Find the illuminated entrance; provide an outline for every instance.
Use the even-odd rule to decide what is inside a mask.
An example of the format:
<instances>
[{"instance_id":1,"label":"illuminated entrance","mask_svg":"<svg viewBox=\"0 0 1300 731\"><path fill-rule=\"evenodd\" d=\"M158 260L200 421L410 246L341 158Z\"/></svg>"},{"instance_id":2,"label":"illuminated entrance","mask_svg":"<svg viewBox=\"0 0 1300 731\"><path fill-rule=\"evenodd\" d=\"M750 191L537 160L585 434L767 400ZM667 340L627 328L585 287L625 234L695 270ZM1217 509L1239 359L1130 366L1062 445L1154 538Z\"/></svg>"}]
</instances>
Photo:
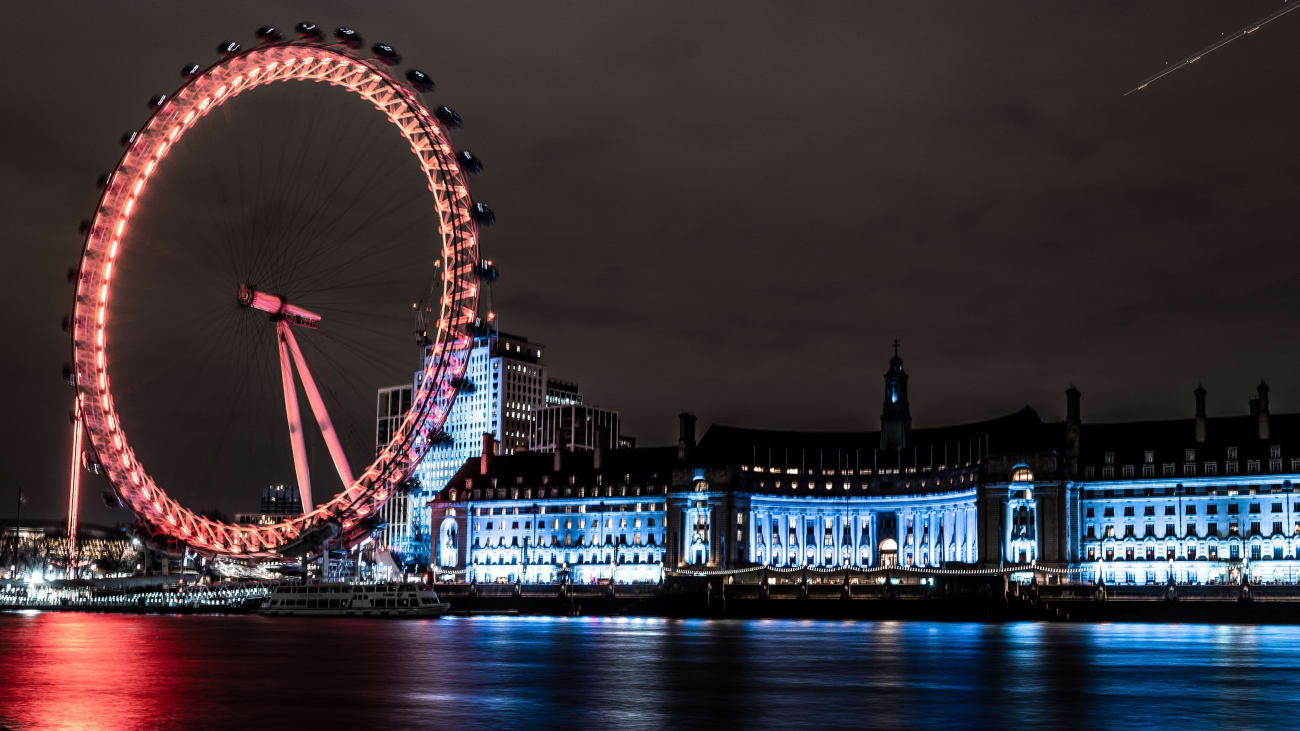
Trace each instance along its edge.
<instances>
[{"instance_id":1,"label":"illuminated entrance","mask_svg":"<svg viewBox=\"0 0 1300 731\"><path fill-rule=\"evenodd\" d=\"M886 538L878 545L880 561L879 564L882 567L892 567L898 565L898 543L892 538Z\"/></svg>"}]
</instances>

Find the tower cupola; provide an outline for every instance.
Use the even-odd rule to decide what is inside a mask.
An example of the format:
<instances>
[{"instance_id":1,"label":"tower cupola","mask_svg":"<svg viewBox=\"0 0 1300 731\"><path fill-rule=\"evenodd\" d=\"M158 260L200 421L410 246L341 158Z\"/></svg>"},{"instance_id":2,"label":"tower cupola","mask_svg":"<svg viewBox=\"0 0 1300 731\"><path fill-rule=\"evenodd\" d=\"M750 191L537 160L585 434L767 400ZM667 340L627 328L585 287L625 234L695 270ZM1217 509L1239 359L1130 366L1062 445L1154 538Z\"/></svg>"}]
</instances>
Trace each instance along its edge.
<instances>
[{"instance_id":1,"label":"tower cupola","mask_svg":"<svg viewBox=\"0 0 1300 731\"><path fill-rule=\"evenodd\" d=\"M908 376L903 367L903 362L899 354L899 340L894 340L894 354L890 361L888 371L884 374L885 388L885 396L882 411L880 449L885 450L902 449L906 444L912 428L908 398Z\"/></svg>"}]
</instances>

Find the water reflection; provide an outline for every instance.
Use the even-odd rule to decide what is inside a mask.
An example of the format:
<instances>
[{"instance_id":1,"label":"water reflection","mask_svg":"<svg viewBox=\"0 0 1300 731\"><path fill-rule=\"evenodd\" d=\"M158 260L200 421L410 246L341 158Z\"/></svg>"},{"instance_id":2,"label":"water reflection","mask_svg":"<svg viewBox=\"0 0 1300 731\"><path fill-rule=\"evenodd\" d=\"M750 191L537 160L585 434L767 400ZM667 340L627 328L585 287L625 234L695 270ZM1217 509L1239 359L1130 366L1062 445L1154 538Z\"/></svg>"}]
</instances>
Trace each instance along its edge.
<instances>
[{"instance_id":1,"label":"water reflection","mask_svg":"<svg viewBox=\"0 0 1300 731\"><path fill-rule=\"evenodd\" d=\"M1289 725L1291 717L1283 702L1296 693L1300 628L1196 625L1102 625L668 620L656 619L475 618L434 621L309 620L246 617L182 617L48 613L0 615L0 724L34 728L361 727L521 728L542 725L592 725L634 728L759 726L1046 727Z\"/></svg>"}]
</instances>

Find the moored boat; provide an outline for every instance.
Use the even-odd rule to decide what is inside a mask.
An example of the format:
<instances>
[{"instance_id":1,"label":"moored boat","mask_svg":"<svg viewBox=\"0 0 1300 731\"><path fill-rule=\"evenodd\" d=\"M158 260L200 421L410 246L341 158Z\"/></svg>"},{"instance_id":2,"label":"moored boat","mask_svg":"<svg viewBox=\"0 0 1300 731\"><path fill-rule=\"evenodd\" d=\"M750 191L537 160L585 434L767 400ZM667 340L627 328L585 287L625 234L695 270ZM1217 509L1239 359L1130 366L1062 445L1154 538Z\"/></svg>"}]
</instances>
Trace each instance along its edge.
<instances>
[{"instance_id":1,"label":"moored boat","mask_svg":"<svg viewBox=\"0 0 1300 731\"><path fill-rule=\"evenodd\" d=\"M447 612L451 605L440 600L436 592L430 586L402 583L358 584L344 583L310 583L277 586L262 607L259 613L266 616L381 617L439 617Z\"/></svg>"}]
</instances>

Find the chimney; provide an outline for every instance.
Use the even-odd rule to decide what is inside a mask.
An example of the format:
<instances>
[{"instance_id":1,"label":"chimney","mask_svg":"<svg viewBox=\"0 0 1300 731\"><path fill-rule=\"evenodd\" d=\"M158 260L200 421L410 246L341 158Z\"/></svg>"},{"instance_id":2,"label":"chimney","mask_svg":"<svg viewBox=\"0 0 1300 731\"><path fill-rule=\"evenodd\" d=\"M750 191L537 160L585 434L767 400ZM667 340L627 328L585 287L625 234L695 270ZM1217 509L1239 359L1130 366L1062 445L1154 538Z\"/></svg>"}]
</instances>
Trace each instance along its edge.
<instances>
[{"instance_id":1,"label":"chimney","mask_svg":"<svg viewBox=\"0 0 1300 731\"><path fill-rule=\"evenodd\" d=\"M1198 443L1205 443L1207 436L1207 431L1208 421L1206 411L1206 391L1201 383L1198 385L1194 392L1195 398L1195 441Z\"/></svg>"},{"instance_id":2,"label":"chimney","mask_svg":"<svg viewBox=\"0 0 1300 731\"><path fill-rule=\"evenodd\" d=\"M561 427L557 419L555 430L553 472L560 472L563 464L564 438L565 432Z\"/></svg>"},{"instance_id":3,"label":"chimney","mask_svg":"<svg viewBox=\"0 0 1300 731\"><path fill-rule=\"evenodd\" d=\"M1066 426L1066 459L1068 468L1073 476L1077 479L1081 440L1081 412L1080 407L1081 393L1072 383L1066 391L1067 401Z\"/></svg>"},{"instance_id":4,"label":"chimney","mask_svg":"<svg viewBox=\"0 0 1300 731\"><path fill-rule=\"evenodd\" d=\"M488 475L491 465L493 456L496 450L496 441L492 433L484 432L482 435L482 442L480 462L480 475Z\"/></svg>"},{"instance_id":5,"label":"chimney","mask_svg":"<svg viewBox=\"0 0 1300 731\"><path fill-rule=\"evenodd\" d=\"M694 451L696 444L696 418L692 413L684 412L679 415L679 427L678 460L684 462L688 460Z\"/></svg>"},{"instance_id":6,"label":"chimney","mask_svg":"<svg viewBox=\"0 0 1300 731\"><path fill-rule=\"evenodd\" d=\"M1268 397L1270 388L1263 379L1257 387L1257 398L1252 401L1252 412L1257 416L1258 432L1259 439L1264 440L1269 439L1270 432L1269 413L1269 406Z\"/></svg>"}]
</instances>

